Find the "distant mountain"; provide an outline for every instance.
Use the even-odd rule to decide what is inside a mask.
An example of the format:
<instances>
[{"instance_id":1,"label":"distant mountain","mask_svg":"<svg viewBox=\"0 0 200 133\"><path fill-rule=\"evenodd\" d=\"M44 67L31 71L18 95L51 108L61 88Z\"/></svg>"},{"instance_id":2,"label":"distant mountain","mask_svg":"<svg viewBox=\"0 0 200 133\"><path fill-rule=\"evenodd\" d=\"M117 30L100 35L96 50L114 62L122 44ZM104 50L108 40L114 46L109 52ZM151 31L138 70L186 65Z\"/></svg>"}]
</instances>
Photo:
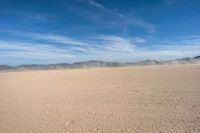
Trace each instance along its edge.
<instances>
[{"instance_id":1,"label":"distant mountain","mask_svg":"<svg viewBox=\"0 0 200 133\"><path fill-rule=\"evenodd\" d=\"M9 70L14 68L12 66L4 65L0 65L0 70Z\"/></svg>"},{"instance_id":2,"label":"distant mountain","mask_svg":"<svg viewBox=\"0 0 200 133\"><path fill-rule=\"evenodd\" d=\"M195 59L200 59L200 56L196 56L196 57L193 58Z\"/></svg>"},{"instance_id":3,"label":"distant mountain","mask_svg":"<svg viewBox=\"0 0 200 133\"><path fill-rule=\"evenodd\" d=\"M196 57L191 58L187 57L189 58L183 58L174 60L166 61L162 62L165 64L200 64L200 56L196 56Z\"/></svg>"},{"instance_id":4,"label":"distant mountain","mask_svg":"<svg viewBox=\"0 0 200 133\"><path fill-rule=\"evenodd\" d=\"M80 62L79 62L71 64L72 68L74 67L77 68L81 68L96 67L113 67L124 66L124 64L123 63L115 62L109 62L94 60L90 60L92 61Z\"/></svg>"},{"instance_id":5,"label":"distant mountain","mask_svg":"<svg viewBox=\"0 0 200 133\"><path fill-rule=\"evenodd\" d=\"M196 56L196 57L189 58L184 58L172 60L165 61L151 60L147 60L136 62L127 63L111 62L102 61L94 60L82 62L78 62L71 64L66 63L54 64L50 64L46 65L42 64L37 64L21 65L13 67L14 66L4 65L0 65L0 70L40 70L57 69L66 69L79 68L83 68L100 67L111 67L128 66L133 66L150 65L157 65L174 64L200 64L200 56Z\"/></svg>"},{"instance_id":6,"label":"distant mountain","mask_svg":"<svg viewBox=\"0 0 200 133\"><path fill-rule=\"evenodd\" d=\"M125 63L128 65L156 65L161 64L161 61L153 60L145 60L143 61L136 62L130 63Z\"/></svg>"},{"instance_id":7,"label":"distant mountain","mask_svg":"<svg viewBox=\"0 0 200 133\"><path fill-rule=\"evenodd\" d=\"M163 61L153 60L147 60L131 63L126 63L129 65L158 65L173 64L200 64L200 56L195 56L197 57L193 57L189 58L190 57L178 59L172 60Z\"/></svg>"}]
</instances>

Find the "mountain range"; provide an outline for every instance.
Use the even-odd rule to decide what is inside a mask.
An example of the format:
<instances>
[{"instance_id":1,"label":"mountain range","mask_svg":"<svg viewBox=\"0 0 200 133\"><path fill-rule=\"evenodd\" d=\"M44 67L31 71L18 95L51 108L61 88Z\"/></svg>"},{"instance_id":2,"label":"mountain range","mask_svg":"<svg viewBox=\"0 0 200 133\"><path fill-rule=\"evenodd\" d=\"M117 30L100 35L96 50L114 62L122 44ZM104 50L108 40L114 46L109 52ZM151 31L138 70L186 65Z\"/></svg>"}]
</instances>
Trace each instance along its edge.
<instances>
[{"instance_id":1,"label":"mountain range","mask_svg":"<svg viewBox=\"0 0 200 133\"><path fill-rule=\"evenodd\" d=\"M128 66L132 66L149 65L157 65L174 64L200 64L200 56L195 56L197 57L190 57L178 59L172 60L163 61L155 60L147 60L136 62L123 63L117 62L110 62L95 60L88 61L82 62L78 62L70 64L66 63L54 64L46 64L48 65L40 64L31 64L14 66L4 65L0 65L0 70L40 70L57 69L67 69L80 68L84 68L101 67L113 67Z\"/></svg>"}]
</instances>

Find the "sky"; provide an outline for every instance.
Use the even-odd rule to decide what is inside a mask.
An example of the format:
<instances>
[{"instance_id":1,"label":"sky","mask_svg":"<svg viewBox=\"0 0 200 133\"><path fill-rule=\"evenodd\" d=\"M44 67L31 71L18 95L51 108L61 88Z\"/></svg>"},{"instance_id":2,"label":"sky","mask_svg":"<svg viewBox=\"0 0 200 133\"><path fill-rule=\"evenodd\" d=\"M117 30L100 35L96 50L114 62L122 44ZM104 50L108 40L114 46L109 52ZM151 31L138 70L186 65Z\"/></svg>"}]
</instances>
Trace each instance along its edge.
<instances>
[{"instance_id":1,"label":"sky","mask_svg":"<svg viewBox=\"0 0 200 133\"><path fill-rule=\"evenodd\" d=\"M0 0L0 64L16 65L25 64L40 64L63 63L70 63L82 61L95 60L126 62L132 62L149 59L166 60L200 55L200 0Z\"/></svg>"}]
</instances>

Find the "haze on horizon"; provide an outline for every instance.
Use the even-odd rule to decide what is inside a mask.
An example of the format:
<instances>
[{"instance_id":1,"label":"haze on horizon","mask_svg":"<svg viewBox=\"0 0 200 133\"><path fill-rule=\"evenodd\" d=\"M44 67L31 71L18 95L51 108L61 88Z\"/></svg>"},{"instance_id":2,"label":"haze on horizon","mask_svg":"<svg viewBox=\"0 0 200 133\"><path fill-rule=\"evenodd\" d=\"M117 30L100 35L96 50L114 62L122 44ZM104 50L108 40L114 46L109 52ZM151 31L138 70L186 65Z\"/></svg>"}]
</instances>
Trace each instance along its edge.
<instances>
[{"instance_id":1,"label":"haze on horizon","mask_svg":"<svg viewBox=\"0 0 200 133\"><path fill-rule=\"evenodd\" d=\"M200 6L200 1L196 0L116 0L59 0L60 1L52 0L0 0L0 64L16 65L25 64L37 64L60 63L64 62L69 63L81 61L92 60L118 61L123 62L132 62L147 59L161 59L163 60L195 56L200 55Z\"/></svg>"}]
</instances>

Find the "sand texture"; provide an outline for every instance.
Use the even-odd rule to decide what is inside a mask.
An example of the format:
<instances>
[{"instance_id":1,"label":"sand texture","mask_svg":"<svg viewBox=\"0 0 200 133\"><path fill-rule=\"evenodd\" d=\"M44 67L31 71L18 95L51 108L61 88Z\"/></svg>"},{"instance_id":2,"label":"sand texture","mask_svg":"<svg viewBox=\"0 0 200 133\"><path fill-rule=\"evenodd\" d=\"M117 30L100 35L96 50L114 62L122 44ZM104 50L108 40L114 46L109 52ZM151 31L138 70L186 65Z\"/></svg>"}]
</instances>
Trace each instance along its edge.
<instances>
[{"instance_id":1,"label":"sand texture","mask_svg":"<svg viewBox=\"0 0 200 133\"><path fill-rule=\"evenodd\" d=\"M0 72L0 133L200 133L200 65L175 65L173 66L144 66L132 67L110 68L79 69L69 70L30 71L22 72Z\"/></svg>"}]
</instances>

